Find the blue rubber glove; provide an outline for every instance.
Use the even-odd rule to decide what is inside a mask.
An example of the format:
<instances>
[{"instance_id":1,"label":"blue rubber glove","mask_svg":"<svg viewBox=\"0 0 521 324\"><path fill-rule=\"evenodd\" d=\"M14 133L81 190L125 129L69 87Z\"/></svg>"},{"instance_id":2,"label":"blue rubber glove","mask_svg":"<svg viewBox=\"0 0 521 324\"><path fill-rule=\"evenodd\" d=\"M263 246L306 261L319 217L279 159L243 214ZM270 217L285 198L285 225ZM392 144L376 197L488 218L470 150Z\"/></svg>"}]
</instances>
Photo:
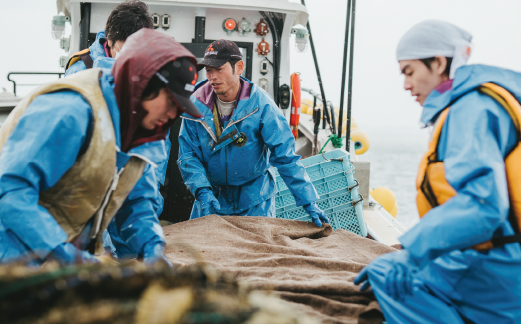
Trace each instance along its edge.
<instances>
[{"instance_id":1,"label":"blue rubber glove","mask_svg":"<svg viewBox=\"0 0 521 324\"><path fill-rule=\"evenodd\" d=\"M364 268L362 270L354 280L354 285L363 284L360 288L361 291L368 289L370 286L369 278L372 272L384 278L385 285L383 288L387 295L396 300L401 301L405 298L406 295L411 295L413 290L413 276L416 271L416 267L410 258L410 256L407 250L401 250L396 252L388 253L377 258Z\"/></svg>"},{"instance_id":2,"label":"blue rubber glove","mask_svg":"<svg viewBox=\"0 0 521 324\"><path fill-rule=\"evenodd\" d=\"M327 223L329 223L329 220L326 215L324 211L323 211L319 208L318 207L315 202L302 206L311 217L317 226L320 227L322 226L322 222Z\"/></svg>"},{"instance_id":3,"label":"blue rubber glove","mask_svg":"<svg viewBox=\"0 0 521 324\"><path fill-rule=\"evenodd\" d=\"M159 261L159 260L163 260L165 263L171 267L173 267L173 266L169 260L164 256L164 243L162 242L152 242L146 244L143 249L142 258L143 256L143 262L148 265L153 264Z\"/></svg>"},{"instance_id":4,"label":"blue rubber glove","mask_svg":"<svg viewBox=\"0 0 521 324\"><path fill-rule=\"evenodd\" d=\"M198 190L196 199L200 202L201 206L202 214L202 216L206 216L212 214L214 214L220 210L220 205L218 201L213 194L213 192L208 188L202 188Z\"/></svg>"},{"instance_id":5,"label":"blue rubber glove","mask_svg":"<svg viewBox=\"0 0 521 324\"><path fill-rule=\"evenodd\" d=\"M69 243L62 243L55 248L49 255L46 260L54 260L58 261L62 265L83 264L90 263L95 263L99 262L95 257L95 256L86 251L82 251L76 248L73 244Z\"/></svg>"}]
</instances>

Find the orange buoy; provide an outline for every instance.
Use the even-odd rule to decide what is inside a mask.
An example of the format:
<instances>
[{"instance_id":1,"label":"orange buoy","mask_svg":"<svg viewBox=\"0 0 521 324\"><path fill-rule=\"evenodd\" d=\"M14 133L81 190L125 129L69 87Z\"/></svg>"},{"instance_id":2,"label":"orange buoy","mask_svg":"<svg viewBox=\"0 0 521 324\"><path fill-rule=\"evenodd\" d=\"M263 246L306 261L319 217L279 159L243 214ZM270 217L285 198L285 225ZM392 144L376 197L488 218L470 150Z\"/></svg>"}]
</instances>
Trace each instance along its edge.
<instances>
[{"instance_id":1,"label":"orange buoy","mask_svg":"<svg viewBox=\"0 0 521 324\"><path fill-rule=\"evenodd\" d=\"M292 93L291 110L290 123L290 127L296 140L298 137L298 130L299 120L301 109L301 87L299 73L293 73L291 76L290 81Z\"/></svg>"}]
</instances>

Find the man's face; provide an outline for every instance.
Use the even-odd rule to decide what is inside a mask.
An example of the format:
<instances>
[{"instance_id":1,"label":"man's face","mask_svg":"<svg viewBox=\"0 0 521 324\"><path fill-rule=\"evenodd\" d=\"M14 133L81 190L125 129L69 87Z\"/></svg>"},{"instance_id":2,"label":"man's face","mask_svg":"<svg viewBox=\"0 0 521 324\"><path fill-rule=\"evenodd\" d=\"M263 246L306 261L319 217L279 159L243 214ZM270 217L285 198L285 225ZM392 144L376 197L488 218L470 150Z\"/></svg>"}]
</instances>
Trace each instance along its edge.
<instances>
[{"instance_id":1,"label":"man's face","mask_svg":"<svg viewBox=\"0 0 521 324\"><path fill-rule=\"evenodd\" d=\"M244 68L244 63L240 60L235 67L235 72L234 72L230 63L228 62L221 66L216 68L212 67L206 66L206 75L214 91L218 95L225 95L237 85Z\"/></svg>"},{"instance_id":2,"label":"man's face","mask_svg":"<svg viewBox=\"0 0 521 324\"><path fill-rule=\"evenodd\" d=\"M116 58L116 54L119 54L125 42L126 41L122 41L112 42L111 40L107 40L108 46L110 49L110 53L112 58Z\"/></svg>"},{"instance_id":3,"label":"man's face","mask_svg":"<svg viewBox=\"0 0 521 324\"><path fill-rule=\"evenodd\" d=\"M150 100L146 100L142 101L142 106L148 113L145 117L141 122L141 126L146 129L153 130L158 126L162 126L167 123L171 119L175 119L179 113L179 109L175 103L171 99L165 87L159 91L159 95L155 98Z\"/></svg>"},{"instance_id":4,"label":"man's face","mask_svg":"<svg viewBox=\"0 0 521 324\"><path fill-rule=\"evenodd\" d=\"M415 97L422 107L429 93L436 88L439 84L447 80L447 76L443 74L447 63L445 57L436 57L436 59L431 65L431 70L420 60L405 60L399 61L401 73L405 75L404 86L405 90L411 91L411 96Z\"/></svg>"}]
</instances>

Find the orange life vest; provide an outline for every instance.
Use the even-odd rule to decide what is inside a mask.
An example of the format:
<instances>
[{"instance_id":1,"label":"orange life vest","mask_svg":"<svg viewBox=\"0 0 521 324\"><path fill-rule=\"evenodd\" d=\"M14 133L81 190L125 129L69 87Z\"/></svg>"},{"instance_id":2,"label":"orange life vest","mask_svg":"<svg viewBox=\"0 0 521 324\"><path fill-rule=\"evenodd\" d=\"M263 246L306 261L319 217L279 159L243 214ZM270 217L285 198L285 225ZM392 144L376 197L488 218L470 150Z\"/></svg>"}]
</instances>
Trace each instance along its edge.
<instances>
[{"instance_id":1,"label":"orange life vest","mask_svg":"<svg viewBox=\"0 0 521 324\"><path fill-rule=\"evenodd\" d=\"M71 56L68 62L65 67L65 72L72 65L80 60L82 60L84 63L87 69L89 69L93 67L93 61L90 55L90 49L85 49L79 52L78 52Z\"/></svg>"},{"instance_id":2,"label":"orange life vest","mask_svg":"<svg viewBox=\"0 0 521 324\"><path fill-rule=\"evenodd\" d=\"M452 197L456 195L456 191L452 187L446 180L445 175L444 162L438 159L438 151L439 139L444 123L451 107L447 107L440 115L434 127L432 136L427 153L424 156L421 162L416 182L417 190L417 207L421 218L431 209L443 204ZM521 242L521 141L517 145L508 155L505 159L505 165L510 207L510 212L509 219L516 233L515 235L499 237L495 238L472 247L473 249L482 250L488 249L510 243ZM511 118L519 135L517 140L521 139L521 105L516 98L505 89L493 83L486 83L477 88L481 93L490 96L495 100L507 111Z\"/></svg>"}]
</instances>

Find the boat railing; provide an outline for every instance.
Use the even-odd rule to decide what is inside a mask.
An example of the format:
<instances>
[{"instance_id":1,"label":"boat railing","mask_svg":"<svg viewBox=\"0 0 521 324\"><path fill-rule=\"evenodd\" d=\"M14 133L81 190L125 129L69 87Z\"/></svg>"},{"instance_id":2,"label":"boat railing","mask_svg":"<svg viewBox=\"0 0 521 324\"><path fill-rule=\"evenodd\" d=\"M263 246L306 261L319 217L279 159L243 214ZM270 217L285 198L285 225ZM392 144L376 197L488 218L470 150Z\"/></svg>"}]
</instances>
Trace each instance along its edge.
<instances>
[{"instance_id":1,"label":"boat railing","mask_svg":"<svg viewBox=\"0 0 521 324\"><path fill-rule=\"evenodd\" d=\"M64 75L64 72L9 72L7 76L7 80L11 82L13 82L13 93L16 97L17 93L17 86L37 86L41 84L42 83L21 83L11 79L11 76L20 75L57 75L59 79L60 78Z\"/></svg>"}]
</instances>

